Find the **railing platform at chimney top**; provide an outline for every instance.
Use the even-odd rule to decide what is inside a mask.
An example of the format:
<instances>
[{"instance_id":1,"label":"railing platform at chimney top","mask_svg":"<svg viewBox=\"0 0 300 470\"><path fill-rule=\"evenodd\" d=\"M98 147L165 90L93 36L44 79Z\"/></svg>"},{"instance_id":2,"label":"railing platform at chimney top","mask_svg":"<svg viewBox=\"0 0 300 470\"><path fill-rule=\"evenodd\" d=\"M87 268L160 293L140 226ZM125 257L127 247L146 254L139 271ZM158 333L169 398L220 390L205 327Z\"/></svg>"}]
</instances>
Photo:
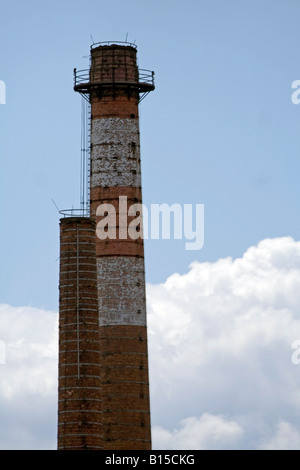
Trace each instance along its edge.
<instances>
[{"instance_id":1,"label":"railing platform at chimney top","mask_svg":"<svg viewBox=\"0 0 300 470\"><path fill-rule=\"evenodd\" d=\"M88 93L91 88L99 86L120 85L137 86L142 94L143 93L154 90L155 86L154 79L154 72L149 70L143 69L139 69L139 76L136 82L132 81L122 80L116 80L114 76L110 77L104 76L103 69L99 67L93 70L93 76L98 78L95 81L91 79L90 73L90 69L84 69L80 70L74 69L74 90L83 93Z\"/></svg>"}]
</instances>

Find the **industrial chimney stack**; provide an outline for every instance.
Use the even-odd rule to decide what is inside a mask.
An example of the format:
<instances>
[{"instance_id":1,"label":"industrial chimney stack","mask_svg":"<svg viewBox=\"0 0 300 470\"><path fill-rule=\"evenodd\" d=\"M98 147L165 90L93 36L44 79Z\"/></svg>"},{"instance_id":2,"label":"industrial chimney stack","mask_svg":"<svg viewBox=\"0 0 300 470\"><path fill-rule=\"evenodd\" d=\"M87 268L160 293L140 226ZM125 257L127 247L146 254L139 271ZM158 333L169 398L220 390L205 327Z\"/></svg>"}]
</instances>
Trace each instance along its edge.
<instances>
[{"instance_id":1,"label":"industrial chimney stack","mask_svg":"<svg viewBox=\"0 0 300 470\"><path fill-rule=\"evenodd\" d=\"M139 101L154 88L154 73L137 69L136 46L128 43L102 43L91 46L90 70L86 71L74 71L75 80L74 89L89 100L91 108L90 163L90 216L68 220L62 218L60 292L60 371L61 377L59 387L59 417L58 436L59 448L119 450L151 450L151 437L145 282L144 250L142 227L137 227L134 235L128 233L128 227L140 212L134 211L142 201L139 120ZM85 299L90 295L94 302L93 280L89 277L88 285L79 281L83 277L78 271L87 265L89 273L93 272L86 262L80 243L92 250L87 232L80 240L78 228L82 226L94 235L98 316L96 332L93 313L90 326L91 338L81 332L80 326L88 317L89 302ZM68 320L65 319L66 289L75 302L69 304ZM67 358L63 341L72 346L74 353ZM67 257L74 258L74 264L66 266ZM74 328L68 332L64 326L72 323ZM91 361L90 370L86 360Z\"/></svg>"}]
</instances>

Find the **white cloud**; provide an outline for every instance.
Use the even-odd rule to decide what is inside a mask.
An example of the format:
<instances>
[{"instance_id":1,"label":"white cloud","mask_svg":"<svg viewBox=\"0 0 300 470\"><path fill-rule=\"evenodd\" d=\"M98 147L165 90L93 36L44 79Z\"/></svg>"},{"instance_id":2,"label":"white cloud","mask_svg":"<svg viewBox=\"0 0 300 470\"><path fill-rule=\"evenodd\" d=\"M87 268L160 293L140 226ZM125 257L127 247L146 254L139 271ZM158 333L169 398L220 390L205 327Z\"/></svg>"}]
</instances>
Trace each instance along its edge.
<instances>
[{"instance_id":1,"label":"white cloud","mask_svg":"<svg viewBox=\"0 0 300 470\"><path fill-rule=\"evenodd\" d=\"M259 445L259 449L264 450L300 450L300 432L293 426L289 423L284 421L280 421L277 425L275 434L260 446Z\"/></svg>"},{"instance_id":2,"label":"white cloud","mask_svg":"<svg viewBox=\"0 0 300 470\"><path fill-rule=\"evenodd\" d=\"M248 249L242 258L234 260L230 258L221 259L213 263L193 263L188 273L182 275L174 274L162 284L148 286L149 339L150 347L152 418L153 425L169 430L177 429L179 422L189 416L202 417L204 412L214 416L227 415L242 427L245 435L238 445L242 448L258 448L267 426L270 434L271 423L284 419L297 427L300 415L299 397L300 381L300 369L292 363L292 342L300 337L300 243L289 237L275 239L267 239ZM169 431L172 436L177 435L175 431Z\"/></svg>"},{"instance_id":3,"label":"white cloud","mask_svg":"<svg viewBox=\"0 0 300 470\"><path fill-rule=\"evenodd\" d=\"M151 403L154 448L183 449L300 448L300 366L292 363L293 341L300 339L300 243L289 237L274 239L267 239L248 249L241 259L225 258L212 263L193 263L185 275L174 274L161 285L149 285L147 289ZM57 398L57 313L27 307L17 308L0 304L0 343L5 345L6 364L0 364L0 445L2 449L56 448Z\"/></svg>"},{"instance_id":4,"label":"white cloud","mask_svg":"<svg viewBox=\"0 0 300 470\"><path fill-rule=\"evenodd\" d=\"M177 449L192 450L196 449L201 450L212 450L220 448L224 449L229 445L235 445L243 434L243 430L240 425L232 420L229 420L221 416L215 416L205 413L198 419L194 417L190 417L183 420L179 423L180 428L169 431L161 427L154 427L153 432L153 446L157 449L162 449L175 450Z\"/></svg>"},{"instance_id":5,"label":"white cloud","mask_svg":"<svg viewBox=\"0 0 300 470\"><path fill-rule=\"evenodd\" d=\"M0 414L1 418L0 431L0 449L32 449L55 448L56 430L57 374L57 315L58 314L28 307L17 308L1 304L0 309L0 339L5 348L5 363L0 365Z\"/></svg>"}]
</instances>

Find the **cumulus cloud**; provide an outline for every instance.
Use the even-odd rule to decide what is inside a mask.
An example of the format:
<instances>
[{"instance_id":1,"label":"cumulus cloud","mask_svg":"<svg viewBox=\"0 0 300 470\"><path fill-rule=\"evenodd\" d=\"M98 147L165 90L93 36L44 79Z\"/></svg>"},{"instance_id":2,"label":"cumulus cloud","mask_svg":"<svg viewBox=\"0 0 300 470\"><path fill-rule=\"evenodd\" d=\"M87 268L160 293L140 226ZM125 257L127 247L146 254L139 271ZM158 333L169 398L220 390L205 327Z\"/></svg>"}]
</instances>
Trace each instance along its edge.
<instances>
[{"instance_id":1,"label":"cumulus cloud","mask_svg":"<svg viewBox=\"0 0 300 470\"><path fill-rule=\"evenodd\" d=\"M28 307L17 308L1 304L0 309L0 339L2 347L2 364L0 363L0 449L55 449L56 439L57 364L57 317L56 313Z\"/></svg>"},{"instance_id":2,"label":"cumulus cloud","mask_svg":"<svg viewBox=\"0 0 300 470\"><path fill-rule=\"evenodd\" d=\"M300 433L298 428L298 430L293 426L289 423L284 421L280 421L276 427L276 431L274 435L267 439L267 441L260 445L258 448L262 450L300 450Z\"/></svg>"},{"instance_id":3,"label":"cumulus cloud","mask_svg":"<svg viewBox=\"0 0 300 470\"><path fill-rule=\"evenodd\" d=\"M153 431L156 444L156 449L162 449L174 450L178 449L191 450L213 450L221 448L225 449L237 443L243 434L243 430L240 425L233 421L220 416L215 416L205 413L198 419L194 417L190 417L183 420L179 423L179 428L170 431L160 427L155 427Z\"/></svg>"},{"instance_id":4,"label":"cumulus cloud","mask_svg":"<svg viewBox=\"0 0 300 470\"><path fill-rule=\"evenodd\" d=\"M186 275L173 274L163 284L147 286L151 405L154 449L288 449L300 447L300 366L291 360L295 351L292 346L300 337L300 243L289 237L274 239L267 239L249 248L240 259L225 258L211 263L193 262ZM0 448L5 449L39 449L56 447L57 398L57 313L27 307L17 308L0 304L0 408Z\"/></svg>"},{"instance_id":5,"label":"cumulus cloud","mask_svg":"<svg viewBox=\"0 0 300 470\"><path fill-rule=\"evenodd\" d=\"M264 436L272 437L277 424L283 420L297 428L300 414L300 369L292 363L292 343L300 337L300 244L289 237L275 239L267 239L248 249L240 259L221 259L213 263L193 263L188 273L183 275L175 274L169 277L164 284L148 286L148 301L152 398L152 412L154 428L154 445L160 447L161 428L168 430L173 429L172 436L178 436L177 429L179 422L189 416L201 421L204 412L214 416L227 415L243 429L243 438L233 444L233 448L258 448ZM160 433L156 434L155 425L160 425Z\"/></svg>"}]
</instances>

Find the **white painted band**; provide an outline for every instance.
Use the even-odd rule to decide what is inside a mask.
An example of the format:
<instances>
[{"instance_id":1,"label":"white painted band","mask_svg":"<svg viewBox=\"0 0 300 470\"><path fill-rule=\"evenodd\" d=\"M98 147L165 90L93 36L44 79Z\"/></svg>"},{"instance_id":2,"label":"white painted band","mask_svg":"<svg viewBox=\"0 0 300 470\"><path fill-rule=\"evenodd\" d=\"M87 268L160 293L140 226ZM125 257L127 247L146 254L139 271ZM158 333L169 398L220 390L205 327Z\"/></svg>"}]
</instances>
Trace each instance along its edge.
<instances>
[{"instance_id":1,"label":"white painted band","mask_svg":"<svg viewBox=\"0 0 300 470\"><path fill-rule=\"evenodd\" d=\"M99 317L99 322L100 326L113 325L127 325L146 326L146 307L145 286L144 259L140 258L121 256L109 256L97 258L98 274Z\"/></svg>"},{"instance_id":2,"label":"white painted band","mask_svg":"<svg viewBox=\"0 0 300 470\"><path fill-rule=\"evenodd\" d=\"M91 175L91 187L124 186L141 187L141 179L140 150L139 123L137 119L117 118L104 118L92 120L91 139L91 164L92 168Z\"/></svg>"}]
</instances>

